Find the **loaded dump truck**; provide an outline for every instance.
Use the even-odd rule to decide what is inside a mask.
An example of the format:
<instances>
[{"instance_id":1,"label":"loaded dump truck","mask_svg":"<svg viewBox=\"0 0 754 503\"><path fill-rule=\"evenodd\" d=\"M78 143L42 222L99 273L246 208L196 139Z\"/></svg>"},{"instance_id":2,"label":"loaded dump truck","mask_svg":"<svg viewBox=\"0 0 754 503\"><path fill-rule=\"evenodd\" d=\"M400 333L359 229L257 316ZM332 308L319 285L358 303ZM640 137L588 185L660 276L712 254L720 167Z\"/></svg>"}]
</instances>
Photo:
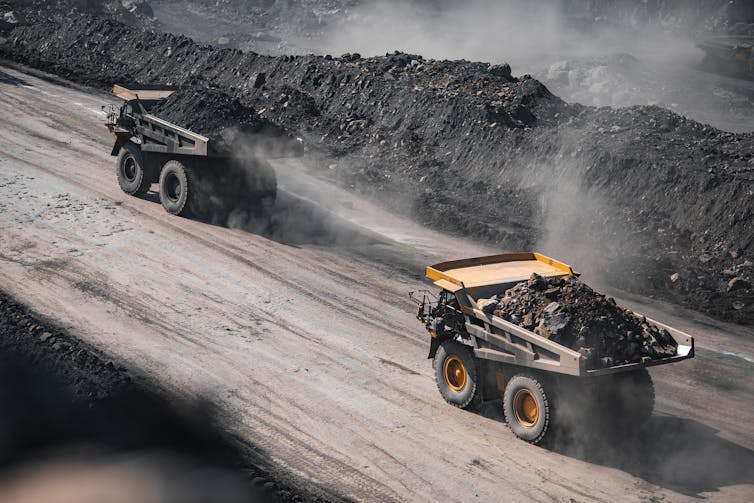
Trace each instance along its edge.
<instances>
[{"instance_id":1,"label":"loaded dump truck","mask_svg":"<svg viewBox=\"0 0 754 503\"><path fill-rule=\"evenodd\" d=\"M159 196L164 209L171 214L189 216L200 214L206 211L218 212L218 203L227 212L240 202L248 208L263 210L270 208L276 199L277 186L275 172L269 164L257 156L238 157L223 138L211 138L164 120L150 113L179 89L171 86L140 86L134 89L115 84L112 92L124 102L120 107L109 106L106 126L116 140L110 155L117 156L116 171L118 182L122 190L129 195L140 196L146 194L153 183L159 183Z\"/></svg>"},{"instance_id":2,"label":"loaded dump truck","mask_svg":"<svg viewBox=\"0 0 754 503\"><path fill-rule=\"evenodd\" d=\"M429 358L433 359L434 374L439 392L448 403L463 409L477 405L483 400L502 398L504 415L511 430L517 437L532 443L541 443L557 427L567 428L566 422L573 420L584 422L585 416L605 418L612 417L609 427L622 436L639 426L650 417L654 403L654 389L646 367L677 362L694 356L694 339L687 334L623 308L615 307L667 338L667 352L616 364L609 360L593 360L581 352L503 318L485 309L488 296L506 292L506 299L514 303L529 300L535 290L527 291L525 282L533 277L567 285L575 284L577 275L570 266L537 253L516 253L450 261L426 267L426 275L440 290L438 297L428 291L412 292L411 297L418 305L417 318L430 334ZM556 289L552 288L536 295L557 295ZM521 291L525 291L519 301L508 296ZM594 291L580 283L589 293Z\"/></svg>"}]
</instances>

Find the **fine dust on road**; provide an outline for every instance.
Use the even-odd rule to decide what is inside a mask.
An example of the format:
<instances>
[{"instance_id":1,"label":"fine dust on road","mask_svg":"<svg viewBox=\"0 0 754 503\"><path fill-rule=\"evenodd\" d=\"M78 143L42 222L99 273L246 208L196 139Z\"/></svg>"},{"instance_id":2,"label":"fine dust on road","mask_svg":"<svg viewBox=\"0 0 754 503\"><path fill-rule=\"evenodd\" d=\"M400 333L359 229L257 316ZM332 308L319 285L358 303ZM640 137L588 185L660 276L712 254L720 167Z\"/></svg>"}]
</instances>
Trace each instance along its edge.
<instances>
[{"instance_id":1,"label":"fine dust on road","mask_svg":"<svg viewBox=\"0 0 754 503\"><path fill-rule=\"evenodd\" d=\"M495 403L479 414L454 409L442 402L432 379L425 332L415 323L406 292L427 286L420 278L422 264L486 251L445 237L391 216L304 174L296 163L276 163L283 190L276 213L278 228L264 234L215 226L166 214L152 192L143 200L124 195L118 187L100 106L112 99L102 94L52 83L0 66L0 286L132 368L155 379L172 392L207 395L222 407L224 427L269 452L275 465L324 486L332 495L366 500L487 501L684 501L701 497L730 501L751 501L754 495L753 340L739 328L713 327L680 314L664 320L684 319L684 328L698 337L697 359L652 370L658 393L657 411L635 448L619 453L570 447L552 451L518 441L507 429Z\"/></svg>"}]
</instances>

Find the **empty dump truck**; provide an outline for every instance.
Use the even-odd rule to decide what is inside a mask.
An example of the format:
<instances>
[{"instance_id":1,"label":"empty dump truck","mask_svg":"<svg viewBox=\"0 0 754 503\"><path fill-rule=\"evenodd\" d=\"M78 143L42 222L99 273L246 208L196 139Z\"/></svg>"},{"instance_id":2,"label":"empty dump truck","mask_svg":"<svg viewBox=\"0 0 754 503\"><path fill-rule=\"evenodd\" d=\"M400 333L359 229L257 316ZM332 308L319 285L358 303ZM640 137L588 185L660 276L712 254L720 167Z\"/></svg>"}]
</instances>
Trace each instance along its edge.
<instances>
[{"instance_id":1,"label":"empty dump truck","mask_svg":"<svg viewBox=\"0 0 754 503\"><path fill-rule=\"evenodd\" d=\"M527 281L533 273L546 278L571 278L576 274L568 265L537 253L516 253L450 261L426 267L426 275L441 290L438 297L427 291L410 295L419 305L417 317L430 334L429 358L433 358L434 373L439 391L448 403L464 409L484 400L502 397L504 415L511 430L520 438L538 444L562 421L574 419L583 421L579 414L605 416L610 412L615 421L610 426L620 434L643 423L651 415L654 402L654 390L646 366L677 362L694 356L694 339L687 334L652 320L641 319L663 329L663 333L672 338L672 356L593 369L583 354L481 309L477 302Z\"/></svg>"},{"instance_id":2,"label":"empty dump truck","mask_svg":"<svg viewBox=\"0 0 754 503\"><path fill-rule=\"evenodd\" d=\"M186 216L200 214L207 211L232 210L231 205L241 203L250 208L263 210L272 206L276 198L277 186L274 170L266 161L258 158L237 159L219 142L166 121L150 113L155 105L171 96L178 88L166 86L141 86L131 89L115 84L112 92L123 101L122 107L110 107L106 125L116 141L110 155L117 156L116 167L117 179L122 190L129 195L140 196L146 194L153 183L159 183L159 196L164 209L172 214Z\"/></svg>"}]
</instances>

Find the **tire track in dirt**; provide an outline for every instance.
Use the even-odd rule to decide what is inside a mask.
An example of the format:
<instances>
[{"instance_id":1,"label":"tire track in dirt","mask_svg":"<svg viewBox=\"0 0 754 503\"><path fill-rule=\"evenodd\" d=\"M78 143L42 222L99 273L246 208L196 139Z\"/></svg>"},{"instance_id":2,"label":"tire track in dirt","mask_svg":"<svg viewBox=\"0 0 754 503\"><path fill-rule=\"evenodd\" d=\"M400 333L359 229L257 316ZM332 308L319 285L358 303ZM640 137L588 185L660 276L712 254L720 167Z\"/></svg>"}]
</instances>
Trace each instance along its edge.
<instances>
[{"instance_id":1,"label":"tire track in dirt","mask_svg":"<svg viewBox=\"0 0 754 503\"><path fill-rule=\"evenodd\" d=\"M175 224L168 222L140 209L137 204L133 204L128 201L123 201L122 206L174 232L189 236L196 242L208 248L221 253L241 264L253 269L290 288L308 294L310 298L330 310L341 313L381 331L387 331L397 338L406 339L406 334L394 325L390 327L383 323L376 322L371 318L370 313L361 303L349 303L346 307L326 299L329 295L324 292L315 292L299 283L286 279L281 275L263 267L242 255L240 249L232 245L216 243L197 233ZM61 179L75 186L92 192L106 199L110 199L110 195L104 191L95 189L76 178L27 160L9 153L5 152L1 154L15 161ZM416 339L408 338L418 347L422 347L424 343ZM362 315L356 317L356 312Z\"/></svg>"},{"instance_id":2,"label":"tire track in dirt","mask_svg":"<svg viewBox=\"0 0 754 503\"><path fill-rule=\"evenodd\" d=\"M122 293L123 288L115 289L103 284L92 274L78 270L69 266L66 270L61 270L60 263L56 263L56 268L48 268L44 270L43 276L54 275L90 294L117 306L130 318L138 320L145 324L158 328L159 332L164 335L173 336L173 340L180 340L174 336L182 336L180 331L176 332L174 327L165 323L155 322L143 314L149 311L150 306L157 302L157 298L145 299L128 295ZM272 437L286 436L286 429L274 426L268 421L263 422ZM275 396L276 390L257 380L253 380L250 384L254 387L264 391L267 396ZM42 260L29 260L28 253L25 261L13 260L26 268L37 269ZM293 449L294 453L297 449L311 449L312 441L302 442L288 435L289 441L299 447ZM396 498L396 494L380 493L372 486L362 484L361 489L369 488L369 493L384 496L386 500L392 500ZM268 320L274 322L288 331L297 332L298 330L274 317L271 313L267 312ZM348 367L332 356L323 359L323 363L336 366ZM350 472L345 478L354 481L358 481L360 477ZM333 475L342 475L342 471L350 468L346 465L342 465ZM272 415L276 420L293 427L280 416ZM16 158L16 162L33 166L32 163ZM312 462L311 467L322 469L319 462ZM182 337L193 345L196 341L190 338ZM327 463L332 461L331 456L320 461ZM211 349L207 344L201 344L202 349ZM375 380L376 383L383 383L387 386L382 380ZM86 289L80 286L86 284ZM324 352L323 357L328 355Z\"/></svg>"},{"instance_id":3,"label":"tire track in dirt","mask_svg":"<svg viewBox=\"0 0 754 503\"><path fill-rule=\"evenodd\" d=\"M315 438L302 432L304 438L298 438L286 433L296 426L283 416L267 410L262 410L254 414L255 429L265 429L268 438L286 439L291 454L305 450L316 454L319 459L305 461L313 471L327 471L332 479L346 480L360 492L367 492L385 501L398 501L398 496L385 488L369 477L327 454L328 446L322 445L318 448L313 447L322 443ZM98 286L93 289L89 288L85 289L86 293L95 295L124 311L125 315L146 325L158 328L161 335L167 336L172 340L190 344L207 351L211 350L211 345L199 343L196 339L183 335L182 331L171 325L151 319L143 314L149 311L150 305L154 305L159 299L143 299L123 293L123 289L106 289ZM31 270L41 277L55 276L74 286L81 283L93 284L97 282L92 275L73 267L66 261L57 262L49 267L44 265L44 261L26 256L25 260L0 254L0 260L11 261ZM266 396L275 397L277 390L262 381L246 376L247 386ZM321 355L324 364L349 368L333 356L324 351ZM220 358L230 365L232 361L216 353L214 358ZM306 409L300 409L301 413L306 413ZM281 423L289 428L280 427Z\"/></svg>"}]
</instances>

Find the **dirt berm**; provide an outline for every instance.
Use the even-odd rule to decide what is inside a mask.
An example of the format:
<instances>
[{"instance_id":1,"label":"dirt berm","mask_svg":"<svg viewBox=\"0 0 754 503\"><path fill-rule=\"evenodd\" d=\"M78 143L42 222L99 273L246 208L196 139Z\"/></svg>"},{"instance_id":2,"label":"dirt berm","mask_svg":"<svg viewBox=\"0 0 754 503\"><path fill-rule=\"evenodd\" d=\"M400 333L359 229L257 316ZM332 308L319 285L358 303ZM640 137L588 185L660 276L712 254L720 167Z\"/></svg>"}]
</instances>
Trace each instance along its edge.
<instances>
[{"instance_id":1,"label":"dirt berm","mask_svg":"<svg viewBox=\"0 0 754 503\"><path fill-rule=\"evenodd\" d=\"M754 205L754 134L728 134L657 107L595 108L563 102L533 78L512 76L509 66L461 61L437 61L402 53L364 59L356 55L330 56L271 57L197 44L185 37L142 30L108 19L77 15L62 20L53 18L7 31L0 55L89 85L108 87L118 80L213 87L256 109L260 116L301 135L321 161L322 173L352 189L383 198L390 193L390 205L431 226L487 240L506 250L535 248L578 264L581 271L615 286L665 298L736 322L754 323Z\"/></svg>"}]
</instances>

